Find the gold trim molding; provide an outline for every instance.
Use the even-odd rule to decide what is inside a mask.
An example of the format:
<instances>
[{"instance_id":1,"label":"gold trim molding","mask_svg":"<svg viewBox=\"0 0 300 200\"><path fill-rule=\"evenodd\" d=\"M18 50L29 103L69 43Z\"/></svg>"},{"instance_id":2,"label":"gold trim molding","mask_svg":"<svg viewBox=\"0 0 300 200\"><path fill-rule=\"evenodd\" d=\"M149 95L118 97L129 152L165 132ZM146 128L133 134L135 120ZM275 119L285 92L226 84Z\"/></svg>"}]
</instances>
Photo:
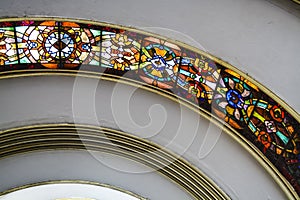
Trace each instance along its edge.
<instances>
[{"instance_id":1,"label":"gold trim molding","mask_svg":"<svg viewBox=\"0 0 300 200\"><path fill-rule=\"evenodd\" d=\"M182 158L172 153L156 144L123 132L107 128L80 124L45 124L22 127L2 131L0 135L0 159L30 152L56 150L80 150L92 152L102 152L120 156L138 162L151 168L180 186L195 199L230 199L226 193L204 174Z\"/></svg>"},{"instance_id":2,"label":"gold trim molding","mask_svg":"<svg viewBox=\"0 0 300 200\"><path fill-rule=\"evenodd\" d=\"M205 52L180 42L132 28L111 24L92 21L61 18L41 17L43 18L9 18L0 20L0 35L5 53L0 58L0 79L22 77L54 75L59 76L78 76L118 82L142 88L178 102L205 117L223 129L257 159L283 189L289 198L299 199L300 188L298 175L299 167L299 147L300 115L272 92L249 76L227 63Z\"/></svg>"},{"instance_id":3,"label":"gold trim molding","mask_svg":"<svg viewBox=\"0 0 300 200\"><path fill-rule=\"evenodd\" d=\"M136 198L142 200L147 200L147 199L130 191L117 187L112 185L95 182L90 181L78 180L52 180L54 181L36 182L38 183L29 184L18 187L13 188L0 193L0 197L11 193L29 188L40 186L50 185L57 184L81 184L94 186L98 186L118 191ZM86 198L63 198L59 199L55 199L58 200L92 200L94 199Z\"/></svg>"}]
</instances>

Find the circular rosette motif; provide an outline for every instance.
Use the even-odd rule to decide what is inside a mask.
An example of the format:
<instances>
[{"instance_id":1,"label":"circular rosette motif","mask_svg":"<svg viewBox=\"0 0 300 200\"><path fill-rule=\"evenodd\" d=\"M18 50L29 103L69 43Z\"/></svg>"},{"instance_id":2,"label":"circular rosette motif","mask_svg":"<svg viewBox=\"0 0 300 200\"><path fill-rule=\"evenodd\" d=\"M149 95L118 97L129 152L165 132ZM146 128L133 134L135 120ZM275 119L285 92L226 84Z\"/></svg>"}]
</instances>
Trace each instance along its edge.
<instances>
[{"instance_id":1,"label":"circular rosette motif","mask_svg":"<svg viewBox=\"0 0 300 200\"><path fill-rule=\"evenodd\" d=\"M249 126L254 134L259 138L260 132L264 132L268 134L271 140L270 144L271 145L267 148L276 154L280 155L285 157L292 156L292 157L298 154L297 146L296 143L298 139L295 133L296 131L292 124L288 122L287 117L287 113L278 105L272 105L268 102L263 99L260 99L257 104L253 112L249 122ZM264 145L261 140L257 140Z\"/></svg>"},{"instance_id":2,"label":"circular rosette motif","mask_svg":"<svg viewBox=\"0 0 300 200\"><path fill-rule=\"evenodd\" d=\"M63 27L59 34L61 34L60 39L60 43L61 59L65 67L75 67L80 64L84 64L99 65L100 47L99 48L100 38L100 31L94 30L92 29L76 27L74 24L72 27Z\"/></svg>"},{"instance_id":3,"label":"circular rosette motif","mask_svg":"<svg viewBox=\"0 0 300 200\"><path fill-rule=\"evenodd\" d=\"M285 117L285 113L279 106L275 105L270 109L270 114L275 121L279 122L283 122L283 121Z\"/></svg>"},{"instance_id":4,"label":"circular rosette motif","mask_svg":"<svg viewBox=\"0 0 300 200\"><path fill-rule=\"evenodd\" d=\"M233 76L228 76L221 79L215 95L214 96L214 103L213 110L216 115L223 119L236 129L241 129L248 120L255 106L257 99L253 98L252 90L255 90L249 86L247 81L242 79L237 78Z\"/></svg>"},{"instance_id":5,"label":"circular rosette motif","mask_svg":"<svg viewBox=\"0 0 300 200\"><path fill-rule=\"evenodd\" d=\"M178 64L175 53L166 46L164 46L157 44L152 44L142 49L141 63L140 68L141 68L140 77L146 82L153 85L161 88L168 89L173 88L176 80L176 75L178 71Z\"/></svg>"},{"instance_id":6,"label":"circular rosette motif","mask_svg":"<svg viewBox=\"0 0 300 200\"><path fill-rule=\"evenodd\" d=\"M95 52L100 50L97 43L100 39L100 31L95 31L85 28L81 28L78 24L69 22L64 22L59 26L55 21L47 21L35 26L22 26L16 27L19 54L21 63L39 63L48 68L58 68L60 64L67 68L76 67L83 63L88 64L94 64L90 62L96 54Z\"/></svg>"},{"instance_id":7,"label":"circular rosette motif","mask_svg":"<svg viewBox=\"0 0 300 200\"><path fill-rule=\"evenodd\" d=\"M102 57L103 61L102 64L106 67L113 68L119 70L134 70L138 68L137 64L138 65L140 57L140 44L136 41L128 37L127 35L123 34L113 34L110 39L103 42L102 45L104 52L102 53Z\"/></svg>"},{"instance_id":8,"label":"circular rosette motif","mask_svg":"<svg viewBox=\"0 0 300 200\"><path fill-rule=\"evenodd\" d=\"M266 148L267 150L272 144L272 140L269 134L264 131L260 131L257 137L258 141L264 146L264 153L266 152Z\"/></svg>"},{"instance_id":9,"label":"circular rosette motif","mask_svg":"<svg viewBox=\"0 0 300 200\"><path fill-rule=\"evenodd\" d=\"M71 55L74 50L74 45L75 47L74 41L69 34L65 33L58 33L58 31L54 31L56 32L52 32L49 36L45 38L44 42L46 51L46 53L50 54L51 57L55 59L60 59L60 57L64 58L68 58ZM36 43L29 43L29 48L33 48L36 47ZM61 49L62 53L60 51Z\"/></svg>"}]
</instances>

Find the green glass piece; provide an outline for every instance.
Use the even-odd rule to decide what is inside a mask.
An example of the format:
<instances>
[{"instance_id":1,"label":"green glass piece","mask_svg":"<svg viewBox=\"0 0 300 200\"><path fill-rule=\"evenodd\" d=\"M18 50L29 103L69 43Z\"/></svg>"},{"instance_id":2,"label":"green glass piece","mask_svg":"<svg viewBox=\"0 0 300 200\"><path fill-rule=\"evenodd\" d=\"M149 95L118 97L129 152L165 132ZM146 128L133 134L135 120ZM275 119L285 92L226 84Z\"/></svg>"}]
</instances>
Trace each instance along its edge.
<instances>
[{"instance_id":1,"label":"green glass piece","mask_svg":"<svg viewBox=\"0 0 300 200\"><path fill-rule=\"evenodd\" d=\"M286 137L283 133L278 130L277 129L276 135L283 141L285 145L287 144L289 140L288 137Z\"/></svg>"}]
</instances>

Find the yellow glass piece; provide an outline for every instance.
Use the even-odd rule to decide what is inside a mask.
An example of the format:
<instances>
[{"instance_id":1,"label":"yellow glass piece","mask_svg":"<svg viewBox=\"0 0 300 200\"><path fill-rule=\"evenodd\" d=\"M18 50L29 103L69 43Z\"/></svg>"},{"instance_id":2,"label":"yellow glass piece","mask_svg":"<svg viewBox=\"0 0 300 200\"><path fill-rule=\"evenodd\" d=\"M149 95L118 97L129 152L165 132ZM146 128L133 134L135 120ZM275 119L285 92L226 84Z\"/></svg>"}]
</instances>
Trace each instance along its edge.
<instances>
[{"instance_id":1,"label":"yellow glass piece","mask_svg":"<svg viewBox=\"0 0 300 200\"><path fill-rule=\"evenodd\" d=\"M258 113L256 111L255 113L254 111L253 116L259 119L260 121L265 122L266 119Z\"/></svg>"},{"instance_id":2,"label":"yellow glass piece","mask_svg":"<svg viewBox=\"0 0 300 200\"><path fill-rule=\"evenodd\" d=\"M160 71L154 70L150 73L153 75L159 77L163 77Z\"/></svg>"},{"instance_id":3,"label":"yellow glass piece","mask_svg":"<svg viewBox=\"0 0 300 200\"><path fill-rule=\"evenodd\" d=\"M247 116L250 117L255 107L256 106L252 105L248 107L247 112Z\"/></svg>"},{"instance_id":4,"label":"yellow glass piece","mask_svg":"<svg viewBox=\"0 0 300 200\"><path fill-rule=\"evenodd\" d=\"M230 69L229 69L224 70L228 73L229 73L235 77L241 80L252 88L256 90L257 91L259 91L258 87L243 77L236 72L234 72L234 71Z\"/></svg>"},{"instance_id":5,"label":"yellow glass piece","mask_svg":"<svg viewBox=\"0 0 300 200\"><path fill-rule=\"evenodd\" d=\"M233 115L234 113L234 111L235 109L229 106L226 106L226 110L228 114Z\"/></svg>"},{"instance_id":6,"label":"yellow glass piece","mask_svg":"<svg viewBox=\"0 0 300 200\"><path fill-rule=\"evenodd\" d=\"M168 52L164 49L155 48L156 53L161 56L166 56L164 55Z\"/></svg>"},{"instance_id":7,"label":"yellow glass piece","mask_svg":"<svg viewBox=\"0 0 300 200\"><path fill-rule=\"evenodd\" d=\"M241 93L243 93L244 88L241 83L237 83L239 84L236 84L235 88Z\"/></svg>"}]
</instances>

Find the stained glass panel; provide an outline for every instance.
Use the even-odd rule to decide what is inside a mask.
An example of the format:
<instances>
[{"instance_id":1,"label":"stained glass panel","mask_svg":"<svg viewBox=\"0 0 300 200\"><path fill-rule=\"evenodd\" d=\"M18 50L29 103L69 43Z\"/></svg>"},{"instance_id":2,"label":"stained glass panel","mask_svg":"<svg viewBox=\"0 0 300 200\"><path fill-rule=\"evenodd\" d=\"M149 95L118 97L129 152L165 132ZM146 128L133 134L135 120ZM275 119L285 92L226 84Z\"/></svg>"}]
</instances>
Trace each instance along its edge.
<instances>
[{"instance_id":1,"label":"stained glass panel","mask_svg":"<svg viewBox=\"0 0 300 200\"><path fill-rule=\"evenodd\" d=\"M231 66L205 53L195 50L185 45L169 41L158 36L156 37L130 29L96 23L88 24L69 21L43 20L32 20L28 19L5 22L0 22L0 71L42 69L67 69L100 72L99 76L103 74L119 77L127 77L128 81L133 81L156 88L181 98L197 109L199 109L224 122L226 126L236 131L247 143L251 143L258 150L275 166L290 183L300 195L300 155L299 133L300 129L299 115L289 111L289 107L283 103L278 103L278 98L268 94L257 84Z\"/></svg>"},{"instance_id":2,"label":"stained glass panel","mask_svg":"<svg viewBox=\"0 0 300 200\"><path fill-rule=\"evenodd\" d=\"M18 51L20 62L24 64L29 63L39 63L43 64L46 68L57 68L60 62L61 46L60 42L60 38L58 23L53 21L48 22L44 22L37 26L18 26L14 29L16 29L16 34L18 45Z\"/></svg>"},{"instance_id":3,"label":"stained glass panel","mask_svg":"<svg viewBox=\"0 0 300 200\"><path fill-rule=\"evenodd\" d=\"M139 75L142 80L152 85L156 86L160 88L169 89L173 89L175 86L175 82L176 82L181 53L181 49L177 45L152 37L144 38L142 45L141 57L141 61Z\"/></svg>"},{"instance_id":4,"label":"stained glass panel","mask_svg":"<svg viewBox=\"0 0 300 200\"><path fill-rule=\"evenodd\" d=\"M61 58L63 62L65 67L69 68L70 67L76 67L81 64L87 64L92 65L99 66L100 58L100 49L101 31L99 30L85 28L81 28L80 26L75 23L62 23L62 27L60 31L61 49Z\"/></svg>"},{"instance_id":5,"label":"stained glass panel","mask_svg":"<svg viewBox=\"0 0 300 200\"><path fill-rule=\"evenodd\" d=\"M236 129L242 129L246 127L248 123L249 119L258 100L260 95L260 91L257 86L252 83L237 73L229 69L223 69L221 73L221 78L220 79L214 95L214 105L212 110L215 114L226 122L232 127Z\"/></svg>"},{"instance_id":6,"label":"stained glass panel","mask_svg":"<svg viewBox=\"0 0 300 200\"><path fill-rule=\"evenodd\" d=\"M126 32L122 31L123 32L114 32L102 31L102 47L101 56L102 54L101 62L101 66L111 68L122 71L137 70L138 68L140 57L140 53L141 43L139 39L137 38L132 39L130 35Z\"/></svg>"},{"instance_id":7,"label":"stained glass panel","mask_svg":"<svg viewBox=\"0 0 300 200\"><path fill-rule=\"evenodd\" d=\"M0 29L0 65L18 64L17 50L17 47L15 39L14 28L15 27L3 27L1 28Z\"/></svg>"},{"instance_id":8,"label":"stained glass panel","mask_svg":"<svg viewBox=\"0 0 300 200\"><path fill-rule=\"evenodd\" d=\"M179 71L178 76L176 82L176 93L180 96L184 96L188 100L204 108L208 111L210 111L214 92L216 89L217 83L219 79L220 75L220 69L215 62L201 55L187 50L183 50L183 53L180 61L179 62Z\"/></svg>"}]
</instances>

